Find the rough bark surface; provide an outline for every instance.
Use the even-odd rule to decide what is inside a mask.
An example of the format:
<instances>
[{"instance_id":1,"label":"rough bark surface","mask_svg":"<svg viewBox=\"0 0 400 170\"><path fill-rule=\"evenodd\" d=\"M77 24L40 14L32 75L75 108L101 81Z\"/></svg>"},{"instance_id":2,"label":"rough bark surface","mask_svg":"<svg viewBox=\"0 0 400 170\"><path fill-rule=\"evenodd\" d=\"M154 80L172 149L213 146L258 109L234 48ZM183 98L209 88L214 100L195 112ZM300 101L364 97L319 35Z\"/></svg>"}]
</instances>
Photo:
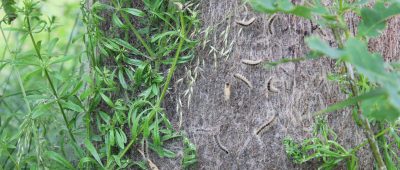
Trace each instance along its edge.
<instances>
[{"instance_id":1,"label":"rough bark surface","mask_svg":"<svg viewBox=\"0 0 400 170\"><path fill-rule=\"evenodd\" d=\"M249 6L242 6L240 0L205 0L200 2L201 17L203 22L203 29L210 27L214 28L209 38L210 42L203 48L198 49L198 58L189 64L181 65L174 77L174 81L183 78L187 81L188 70L192 76L197 73L199 75L192 86L187 83L176 83L169 92L164 104L171 119L176 128L185 131L192 142L198 147L198 163L193 169L316 169L320 163L314 162L300 166L292 163L286 156L282 142L285 137L291 137L299 141L310 136L314 118L307 114L317 111L345 98L345 94L341 93L337 84L327 80L327 74L334 71L334 62L327 59L284 64L271 69L266 69L259 66L251 66L241 63L242 59L275 61L289 57L300 57L306 53L308 49L304 43L304 37L313 34L310 22L293 16L283 15L277 15L272 23L269 16L252 12ZM349 109L328 114L329 125L334 129L338 136L339 142L348 149L356 146L365 140L362 130L354 124ZM388 29L381 38L371 41L370 48L381 53L389 60L398 60L400 20L398 18L390 20ZM176 159L164 159L152 154L151 159L161 169L181 169L181 155L182 145L179 140L168 144L170 149L181 153ZM359 168L364 169L373 169L373 159L368 145L358 152L359 160ZM227 49L231 42L235 43L229 56L212 55L211 46L218 50ZM280 93L267 92L267 82L272 77L275 81ZM241 26L235 23L235 20L249 19L256 16L256 21L249 26ZM224 101L224 87L227 82L231 85L231 95L228 101ZM254 88L249 88L246 84L234 77L237 73L246 77L252 84ZM257 136L256 131L275 115L275 120L268 128L262 131ZM224 31L229 32L227 45L221 35ZM327 40L332 39L329 31L325 31ZM134 158L138 152L131 152ZM346 167L342 165L339 169Z\"/></svg>"},{"instance_id":2,"label":"rough bark surface","mask_svg":"<svg viewBox=\"0 0 400 170\"><path fill-rule=\"evenodd\" d=\"M281 15L276 16L272 23L268 23L270 16L254 13L242 6L240 1L224 0L201 1L201 8L204 27L213 26L223 21L210 38L210 45L215 47L224 48L220 35L229 25L231 29L229 38L236 41L232 52L227 59L223 58L217 58L216 66L213 56L208 54L210 49L199 50L199 57L205 62L200 67L204 70L194 86L190 106L183 111L184 128L198 148L199 162L197 168L202 169L305 169L316 168L318 163L309 164L301 166L295 165L287 158L282 143L284 137L291 137L298 140L308 137L314 120L308 114L324 108L328 105L344 98L340 93L337 85L326 80L326 74L333 70L333 62L325 59L296 63L284 64L268 70L258 66L250 66L240 63L241 59L264 60L275 61L288 57L303 56L307 51L303 38L311 33L311 23L293 16ZM328 119L330 124L336 131L342 144L348 148L353 147L360 143L364 138L362 131L355 127L349 112L342 111L330 114ZM280 88L280 93L267 93L267 82L271 76L277 81L276 85ZM240 20L257 16L256 20L251 26L245 27L235 24L234 20ZM255 132L274 115L277 116L273 125L256 136ZM241 74L251 81L254 87L251 89L232 75L237 73ZM231 83L231 96L228 102L224 101L224 83ZM372 160L368 152L362 152L361 165L371 164ZM226 16L233 12L232 17ZM228 152L224 152L225 147Z\"/></svg>"}]
</instances>

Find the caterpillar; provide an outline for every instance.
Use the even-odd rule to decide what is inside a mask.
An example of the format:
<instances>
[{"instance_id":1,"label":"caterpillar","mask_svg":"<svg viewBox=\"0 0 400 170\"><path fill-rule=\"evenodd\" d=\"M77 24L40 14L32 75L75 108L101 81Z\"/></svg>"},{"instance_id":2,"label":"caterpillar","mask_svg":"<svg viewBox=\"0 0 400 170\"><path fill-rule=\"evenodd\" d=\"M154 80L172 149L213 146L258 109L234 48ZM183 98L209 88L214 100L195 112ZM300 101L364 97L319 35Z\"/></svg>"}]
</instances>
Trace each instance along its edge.
<instances>
[{"instance_id":1,"label":"caterpillar","mask_svg":"<svg viewBox=\"0 0 400 170\"><path fill-rule=\"evenodd\" d=\"M264 124L256 131L256 135L258 135L267 127L274 121L276 116L275 117L275 113L272 118L271 118Z\"/></svg>"},{"instance_id":2,"label":"caterpillar","mask_svg":"<svg viewBox=\"0 0 400 170\"><path fill-rule=\"evenodd\" d=\"M252 18L247 21L242 21L236 20L235 22L240 25L244 26L248 26L252 24L256 19L254 16L253 18Z\"/></svg>"},{"instance_id":3,"label":"caterpillar","mask_svg":"<svg viewBox=\"0 0 400 170\"><path fill-rule=\"evenodd\" d=\"M255 60L251 60L243 59L240 61L244 64L251 65L257 65L263 62L263 60L261 59Z\"/></svg>"},{"instance_id":4,"label":"caterpillar","mask_svg":"<svg viewBox=\"0 0 400 170\"><path fill-rule=\"evenodd\" d=\"M271 35L273 34L272 28L272 24L275 19L277 15L275 14L273 14L269 19L267 22L268 24L267 23L268 27L268 30Z\"/></svg>"},{"instance_id":5,"label":"caterpillar","mask_svg":"<svg viewBox=\"0 0 400 170\"><path fill-rule=\"evenodd\" d=\"M214 138L219 148L225 152L227 154L229 154L229 152L227 148L221 144L221 142L218 135L214 135Z\"/></svg>"},{"instance_id":6,"label":"caterpillar","mask_svg":"<svg viewBox=\"0 0 400 170\"><path fill-rule=\"evenodd\" d=\"M235 78L239 79L245 83L251 88L253 88L252 83L246 78L242 75L237 73L237 74L234 75Z\"/></svg>"},{"instance_id":7,"label":"caterpillar","mask_svg":"<svg viewBox=\"0 0 400 170\"><path fill-rule=\"evenodd\" d=\"M277 92L275 93L279 92L279 89L273 85L273 79L271 76L267 82L267 90L270 92Z\"/></svg>"},{"instance_id":8,"label":"caterpillar","mask_svg":"<svg viewBox=\"0 0 400 170\"><path fill-rule=\"evenodd\" d=\"M231 89L231 85L229 83L225 83L224 93L224 97L225 101L228 101L230 98L231 92L230 87Z\"/></svg>"}]
</instances>

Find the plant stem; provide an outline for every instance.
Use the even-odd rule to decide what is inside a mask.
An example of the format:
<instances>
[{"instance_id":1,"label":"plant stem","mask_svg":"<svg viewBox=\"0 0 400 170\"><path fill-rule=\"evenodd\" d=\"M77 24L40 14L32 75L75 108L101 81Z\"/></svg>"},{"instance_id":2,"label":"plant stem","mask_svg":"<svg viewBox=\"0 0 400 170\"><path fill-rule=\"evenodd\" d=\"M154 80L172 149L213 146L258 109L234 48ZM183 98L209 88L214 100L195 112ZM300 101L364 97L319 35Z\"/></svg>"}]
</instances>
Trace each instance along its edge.
<instances>
[{"instance_id":1,"label":"plant stem","mask_svg":"<svg viewBox=\"0 0 400 170\"><path fill-rule=\"evenodd\" d=\"M44 72L47 79L50 85L51 89L52 92L56 99L56 103L57 103L60 109L62 115L70 136L74 143L76 143L76 140L74 136L73 135L72 131L68 125L68 121L65 113L61 103L60 104L60 99L53 83L48 72L47 68L44 68ZM27 25L30 38L32 42L37 55L39 59L43 62L44 62L42 55L41 55L39 47L37 45L35 40L33 36L31 27L30 20L29 16L26 16Z\"/></svg>"},{"instance_id":2,"label":"plant stem","mask_svg":"<svg viewBox=\"0 0 400 170\"><path fill-rule=\"evenodd\" d=\"M368 139L367 141L364 141L364 142L357 146L353 149L352 149L350 153L354 153L359 150L359 149L363 147L367 144L369 143ZM390 130L392 129L390 128L390 127L383 130L373 137L376 138L377 138L385 134Z\"/></svg>"},{"instance_id":3,"label":"plant stem","mask_svg":"<svg viewBox=\"0 0 400 170\"><path fill-rule=\"evenodd\" d=\"M364 116L361 109L361 104L362 103L358 102L356 107L357 107L358 116L361 121L362 121L365 135L368 140L371 149L373 153L375 159L378 165L379 170L385 170L387 169L384 162L381 154L379 150L378 144L374 137L374 133L369 122L368 118L364 117ZM352 92L353 96L359 96L359 92L357 86L355 82L355 78L353 69L351 64L345 63L346 69L346 71L350 78L350 85ZM338 30L332 29L332 31L336 40L338 44L338 47L342 49L344 47L343 44L342 38L338 32ZM346 35L350 35L348 34L346 33Z\"/></svg>"},{"instance_id":4,"label":"plant stem","mask_svg":"<svg viewBox=\"0 0 400 170\"><path fill-rule=\"evenodd\" d=\"M141 43L144 47L150 56L150 57L152 60L156 60L156 55L150 47L144 40L141 36L140 34L135 27L130 21L128 16L127 16L122 10L121 15L124 19L125 21L133 32L137 38Z\"/></svg>"},{"instance_id":5,"label":"plant stem","mask_svg":"<svg viewBox=\"0 0 400 170\"><path fill-rule=\"evenodd\" d=\"M164 98L170 82L175 71L176 67L180 54L183 44L186 38L185 27L183 12L181 12L180 15L181 29L180 36L181 36L177 51L176 52L174 60L172 65L167 76L167 79L160 97L156 104L156 107L159 107Z\"/></svg>"}]
</instances>

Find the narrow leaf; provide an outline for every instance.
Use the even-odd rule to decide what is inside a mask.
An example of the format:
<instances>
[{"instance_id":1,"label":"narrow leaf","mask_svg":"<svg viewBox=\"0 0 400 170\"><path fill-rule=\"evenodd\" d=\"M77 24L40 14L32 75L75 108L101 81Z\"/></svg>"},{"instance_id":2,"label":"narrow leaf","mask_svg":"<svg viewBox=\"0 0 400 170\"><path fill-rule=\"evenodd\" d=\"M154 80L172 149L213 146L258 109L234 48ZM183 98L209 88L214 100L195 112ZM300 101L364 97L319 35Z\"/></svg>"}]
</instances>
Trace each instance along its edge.
<instances>
[{"instance_id":1,"label":"narrow leaf","mask_svg":"<svg viewBox=\"0 0 400 170\"><path fill-rule=\"evenodd\" d=\"M84 143L85 143L86 147L88 150L99 164L103 167L104 167L103 163L102 163L99 155L97 151L93 145L90 141L89 139L86 139Z\"/></svg>"},{"instance_id":2,"label":"narrow leaf","mask_svg":"<svg viewBox=\"0 0 400 170\"><path fill-rule=\"evenodd\" d=\"M101 96L104 101L111 107L115 107L115 106L111 99L107 96L102 93L100 93Z\"/></svg>"},{"instance_id":3,"label":"narrow leaf","mask_svg":"<svg viewBox=\"0 0 400 170\"><path fill-rule=\"evenodd\" d=\"M133 8L122 8L121 10L130 14L134 16L141 17L145 16L145 13L143 11Z\"/></svg>"},{"instance_id":4,"label":"narrow leaf","mask_svg":"<svg viewBox=\"0 0 400 170\"><path fill-rule=\"evenodd\" d=\"M313 113L311 114L315 116L316 116L331 112L356 104L361 101L364 100L375 97L380 96L385 94L385 90L383 89L376 89L361 95L360 96L352 97L338 103L334 104L323 110Z\"/></svg>"},{"instance_id":5,"label":"narrow leaf","mask_svg":"<svg viewBox=\"0 0 400 170\"><path fill-rule=\"evenodd\" d=\"M67 160L64 157L57 153L52 151L48 151L45 153L47 157L51 159L64 166L65 168L73 170L74 169L75 169L73 165Z\"/></svg>"}]
</instances>

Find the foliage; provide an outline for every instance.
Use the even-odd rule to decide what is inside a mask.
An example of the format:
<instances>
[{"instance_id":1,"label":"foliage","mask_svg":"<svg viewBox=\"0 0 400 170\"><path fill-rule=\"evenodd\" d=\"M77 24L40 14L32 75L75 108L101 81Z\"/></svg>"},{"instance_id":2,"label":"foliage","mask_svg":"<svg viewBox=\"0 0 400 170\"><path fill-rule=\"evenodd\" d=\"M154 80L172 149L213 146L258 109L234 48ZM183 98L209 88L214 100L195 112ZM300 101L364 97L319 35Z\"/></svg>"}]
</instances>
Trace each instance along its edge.
<instances>
[{"instance_id":1,"label":"foliage","mask_svg":"<svg viewBox=\"0 0 400 170\"><path fill-rule=\"evenodd\" d=\"M188 168L192 165L196 163L197 163L197 158L196 154L197 150L194 144L191 143L188 138L184 138L184 149L185 147L183 154L182 165L184 169L186 169Z\"/></svg>"},{"instance_id":2,"label":"foliage","mask_svg":"<svg viewBox=\"0 0 400 170\"><path fill-rule=\"evenodd\" d=\"M198 43L197 37L199 22L195 3L183 1L170 2L161 0L141 0L144 6L139 9L131 7L131 0L112 0L108 5L97 2L89 6L86 1L81 1L81 13L72 9L65 9L67 18L75 18L73 26L69 32L62 23L68 25L72 21L60 21L54 16L46 16L41 7L48 2L36 0L24 0L16 3L12 0L2 0L2 8L6 14L0 24L1 34L5 44L5 50L0 57L0 150L1 169L20 169L28 167L35 169L122 169L134 167L146 168L155 166L147 156L150 150L162 157L173 158L177 155L163 145L173 139L181 139L185 147L182 163L185 169L196 162L196 149L190 141L172 128L162 105L174 73L179 64L189 62L195 55L194 50ZM128 152L138 154L139 148L144 148L143 160L134 160L126 156ZM111 23L108 31L101 25L106 22ZM68 31L67 39L59 35ZM111 21L105 20L110 13ZM3 29L4 23L10 25ZM6 79L1 76L8 75ZM76 9L77 5L71 7ZM163 72L168 69L168 73Z\"/></svg>"},{"instance_id":3,"label":"foliage","mask_svg":"<svg viewBox=\"0 0 400 170\"><path fill-rule=\"evenodd\" d=\"M289 138L285 138L283 142L287 155L292 158L293 162L300 164L314 159L320 160L323 164L318 169L333 169L343 161L346 161L347 169L358 169L357 158L354 152L347 150L337 142L337 136L333 130L328 126L326 119L321 117L317 117L314 125L313 132L313 137L306 139L299 143L296 143L293 139Z\"/></svg>"},{"instance_id":4,"label":"foliage","mask_svg":"<svg viewBox=\"0 0 400 170\"><path fill-rule=\"evenodd\" d=\"M69 168L74 167L69 161L83 155L78 146L79 141L77 136L81 135L82 127L79 126L84 112L83 104L78 91L82 89L83 79L80 74L83 68L75 66L81 63L83 51L78 48L82 46L82 41L72 41L82 33L74 30L80 25L77 20L72 28L65 27L71 30L64 40L59 38L59 34L63 29L57 29L58 18L54 16L45 16L40 9L41 4L35 1L27 0L17 4L13 1L3 0L2 5L6 15L0 23L0 34L4 50L0 58L0 88L0 119L1 131L0 136L1 144L0 155L1 169L20 169L29 167L34 169L51 168ZM77 16L77 11L66 9L64 16ZM74 21L63 20L66 24ZM3 28L6 24L10 24L14 21L11 25Z\"/></svg>"},{"instance_id":5,"label":"foliage","mask_svg":"<svg viewBox=\"0 0 400 170\"><path fill-rule=\"evenodd\" d=\"M2 3L2 7L4 11L6 14L6 15L3 19L3 21L9 24L14 20L16 19L17 15L16 13L15 2L14 0L2 0L1 3Z\"/></svg>"},{"instance_id":6,"label":"foliage","mask_svg":"<svg viewBox=\"0 0 400 170\"><path fill-rule=\"evenodd\" d=\"M89 92L93 100L90 103L88 121L95 121L97 133L92 132L88 135L93 142L98 144L98 165L102 165L101 161L106 160L103 167L107 169L116 167L123 168L132 163L132 159L124 159L125 154L130 150L137 150L139 145L144 149L144 158L150 168L155 165L146 157L149 149L161 157L175 158L176 154L164 147L165 143L172 139L181 138L189 149L193 149L188 139L182 137L179 132L175 132L165 113L162 104L167 92L170 82L178 64L186 63L194 57L194 50L198 43L195 36L198 31L199 25L198 15L195 4L189 1L173 2L158 0L154 1L142 0L144 7L140 9L129 6L130 1L124 0L113 0L108 4L97 2L90 8L82 8L88 32L85 38L88 50L88 56L91 56L91 66L95 71L90 85L93 89ZM188 152L183 161L185 167L196 162L194 152ZM105 21L104 14L111 16L112 26L107 30L100 29L100 25ZM168 74L164 75L161 71L169 66ZM143 163L133 163L141 168ZM96 120L89 120L94 116ZM134 33L132 38L129 33ZM100 51L100 56L95 52Z\"/></svg>"},{"instance_id":7,"label":"foliage","mask_svg":"<svg viewBox=\"0 0 400 170\"><path fill-rule=\"evenodd\" d=\"M337 60L339 64L345 71L341 77L340 82L351 90L351 96L345 100L316 113L318 115L344 108L348 106L355 106L356 113L354 117L356 122L361 121L379 169L386 169L378 145L373 136L374 133L371 128L370 121L376 120L393 126L400 116L400 81L398 73L389 70L380 54L371 53L368 48L368 40L378 36L385 29L387 20L391 17L400 14L400 2L393 0L379 0L370 6L365 6L369 1L362 0L350 1L340 0L332 1L332 5L323 5L321 0L316 0L308 1L302 5L294 5L288 0L279 1L275 0L250 0L252 7L258 11L271 14L279 12L296 15L311 20L321 28L331 30L336 42L335 46L331 46L319 37L315 35L306 38L305 42L311 50L307 58L320 57L325 56ZM346 23L345 14L352 14L360 19L360 23L357 31L353 36ZM306 144L312 146L319 146L330 147L329 143L321 143L313 137ZM293 148L299 148L287 139L285 144ZM393 161L386 161L387 167L392 167L387 163ZM288 155L297 155L296 151ZM380 145L381 148L386 146L386 143ZM285 62L273 62L279 64ZM299 162L307 161L303 159Z\"/></svg>"}]
</instances>

